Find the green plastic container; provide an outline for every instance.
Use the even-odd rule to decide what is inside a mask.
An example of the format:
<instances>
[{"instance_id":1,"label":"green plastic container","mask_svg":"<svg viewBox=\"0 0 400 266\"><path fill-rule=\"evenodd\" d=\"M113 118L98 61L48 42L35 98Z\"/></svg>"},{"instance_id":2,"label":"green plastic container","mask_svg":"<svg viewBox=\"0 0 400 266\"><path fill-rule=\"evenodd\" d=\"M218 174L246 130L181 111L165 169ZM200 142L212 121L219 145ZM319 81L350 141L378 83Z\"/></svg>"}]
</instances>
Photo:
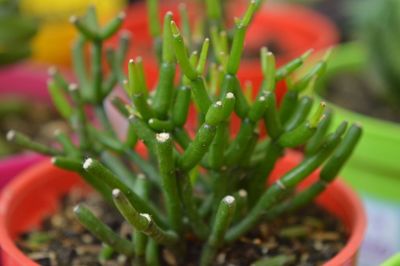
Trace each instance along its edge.
<instances>
[{"instance_id":1,"label":"green plastic container","mask_svg":"<svg viewBox=\"0 0 400 266\"><path fill-rule=\"evenodd\" d=\"M380 265L383 266L399 266L400 264L400 253L399 253L395 255Z\"/></svg>"},{"instance_id":2,"label":"green plastic container","mask_svg":"<svg viewBox=\"0 0 400 266\"><path fill-rule=\"evenodd\" d=\"M364 131L360 142L346 166L340 174L344 180L360 193L367 211L368 226L364 243L360 251L359 265L366 266L400 266L400 255L388 260L394 254L400 250L400 130L400 124L388 122L363 115L328 102L328 105L334 109L333 125L345 120L362 124ZM334 50L329 62L326 79L322 81L319 89L323 92L326 83L340 73L358 73L363 70L368 63L366 51L357 43L343 44Z\"/></svg>"},{"instance_id":3,"label":"green plastic container","mask_svg":"<svg viewBox=\"0 0 400 266\"><path fill-rule=\"evenodd\" d=\"M345 179L349 183L363 193L376 196L380 198L400 203L400 195L399 191L400 185L400 125L372 118L341 108L331 103L329 104L334 110L334 124L338 124L344 120L351 122L358 122L362 125L364 130L362 139L347 165L341 174Z\"/></svg>"}]
</instances>

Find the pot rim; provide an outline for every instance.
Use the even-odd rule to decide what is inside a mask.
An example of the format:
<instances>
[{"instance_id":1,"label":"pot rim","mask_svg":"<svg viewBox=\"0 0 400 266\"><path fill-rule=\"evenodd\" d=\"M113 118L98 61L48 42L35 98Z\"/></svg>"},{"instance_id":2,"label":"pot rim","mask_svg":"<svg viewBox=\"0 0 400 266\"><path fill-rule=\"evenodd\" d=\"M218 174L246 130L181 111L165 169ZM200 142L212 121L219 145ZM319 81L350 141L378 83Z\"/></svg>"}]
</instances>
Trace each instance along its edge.
<instances>
[{"instance_id":1,"label":"pot rim","mask_svg":"<svg viewBox=\"0 0 400 266\"><path fill-rule=\"evenodd\" d=\"M7 229L7 223L6 219L10 206L12 206L14 200L20 192L43 177L51 168L55 168L49 160L44 160L25 171L19 175L4 189L0 197L0 245L3 255L5 255L5 253L15 261L25 266L34 266L38 265L31 260L20 250L16 246ZM329 187L334 187L342 192L342 196L347 199L348 203L347 205L352 207L348 212L351 212L355 218L351 223L350 234L349 240L341 251L333 258L324 264L324 266L337 266L346 262L357 254L363 240L366 227L366 215L362 204L356 193L354 192L341 181L336 179Z\"/></svg>"},{"instance_id":2,"label":"pot rim","mask_svg":"<svg viewBox=\"0 0 400 266\"><path fill-rule=\"evenodd\" d=\"M329 186L336 186L348 199L351 204L352 210L351 210L354 214L355 219L352 222L352 228L350 234L349 240L341 251L334 257L323 265L326 266L335 266L340 265L346 262L349 258L353 257L360 247L364 239L366 229L367 225L367 218L365 210L363 205L357 194L350 189L344 182L340 180L336 180ZM356 251L354 247L358 247Z\"/></svg>"}]
</instances>

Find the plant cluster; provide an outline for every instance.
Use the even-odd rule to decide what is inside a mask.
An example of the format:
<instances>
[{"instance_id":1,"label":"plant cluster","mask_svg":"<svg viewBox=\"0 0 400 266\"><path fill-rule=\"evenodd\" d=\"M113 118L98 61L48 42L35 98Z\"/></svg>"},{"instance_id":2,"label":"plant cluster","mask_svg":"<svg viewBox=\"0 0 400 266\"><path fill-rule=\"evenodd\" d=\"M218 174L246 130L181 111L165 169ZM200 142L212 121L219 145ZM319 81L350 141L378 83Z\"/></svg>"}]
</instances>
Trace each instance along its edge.
<instances>
[{"instance_id":1,"label":"plant cluster","mask_svg":"<svg viewBox=\"0 0 400 266\"><path fill-rule=\"evenodd\" d=\"M400 92L399 88L400 80L398 73L400 73L400 62L398 61L399 55L398 45L399 41L397 37L400 31L400 2L395 0L379 1L367 0L369 1L355 1L351 2L351 15L353 19L355 35L361 40L367 49L368 55L371 62L371 67L374 72L374 76L378 78L388 95L388 99L398 104L400 103Z\"/></svg>"},{"instance_id":2,"label":"plant cluster","mask_svg":"<svg viewBox=\"0 0 400 266\"><path fill-rule=\"evenodd\" d=\"M118 50L106 49L105 56L111 70L106 78L102 67L103 41L116 33L124 17L119 16L101 28L97 23L94 9L90 9L85 17L70 19L81 34L73 50L74 63L78 84L69 84L56 70L52 69L49 89L56 107L75 129L76 135L73 139L61 132L56 132L57 147L46 147L15 131L9 131L8 139L35 151L52 156L54 165L78 173L110 203L114 205L134 230L132 241L121 237L100 220L85 206L76 206L75 212L80 222L106 245L106 249L132 257L138 265L158 265L160 247L170 250L178 262L185 263L185 249L194 238L203 244L199 265L211 265L220 247L232 244L262 221L270 220L308 204L332 182L354 148L361 134L361 128L355 124L349 126L344 122L333 130L328 129L332 115L323 102L314 108L310 92L317 78L323 74L327 63L325 58L318 62L303 76L295 81L290 77L301 66L310 52L276 69L274 55L265 48L260 49L264 81L255 98L247 97L236 76L244 46L246 31L258 7L257 1L251 1L243 17L236 20L231 39L221 27L210 27L211 41L207 37L202 43L199 53L188 48L189 34L183 37L170 12L166 13L159 41L161 48L158 83L153 91L147 88L142 58L130 59L126 76L121 66L129 43L128 35L122 34ZM129 123L125 139L118 138L103 108L107 97L118 82L123 87L129 101L115 97L111 101ZM278 159L284 156L286 148L299 148L304 150L304 158L297 166L275 181L269 178ZM302 192L295 190L299 184L321 165L320 179ZM288 91L279 107L275 95L276 82L287 80ZM229 129L232 115L240 117L240 131L233 135ZM85 65L83 52L85 43L90 44L92 50L90 68ZM258 129L261 124L265 125L268 135L261 136ZM198 113L196 118L189 115L189 109L194 105ZM196 132L188 131L188 124L197 126ZM140 140L146 148L135 148ZM183 30L188 34L187 24L183 23ZM213 49L209 54L210 42Z\"/></svg>"},{"instance_id":3,"label":"plant cluster","mask_svg":"<svg viewBox=\"0 0 400 266\"><path fill-rule=\"evenodd\" d=\"M37 23L33 19L24 17L20 15L17 0L4 0L0 2L0 66L2 65L9 64L22 59L30 55L31 51L29 42L36 33L37 31Z\"/></svg>"}]
</instances>

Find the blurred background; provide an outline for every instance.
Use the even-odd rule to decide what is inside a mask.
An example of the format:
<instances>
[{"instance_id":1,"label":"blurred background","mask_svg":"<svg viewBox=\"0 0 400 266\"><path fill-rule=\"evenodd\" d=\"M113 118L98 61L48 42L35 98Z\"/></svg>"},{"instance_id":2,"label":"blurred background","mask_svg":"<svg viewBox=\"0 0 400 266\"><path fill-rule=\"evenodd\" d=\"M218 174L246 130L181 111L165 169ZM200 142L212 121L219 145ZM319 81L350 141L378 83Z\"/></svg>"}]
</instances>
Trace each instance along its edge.
<instances>
[{"instance_id":1,"label":"blurred background","mask_svg":"<svg viewBox=\"0 0 400 266\"><path fill-rule=\"evenodd\" d=\"M342 174L343 178L362 195L368 211L369 225L367 235L360 258L360 265L376 265L400 250L400 163L400 0L269 0L258 14L248 34L244 66L239 75L252 81L255 86L259 83L251 68L257 61L259 48L265 45L277 55L278 64L282 64L312 48L316 49L313 61L329 48L333 48L326 76L317 83L316 96L329 102L336 112L337 121L344 119L358 121L363 124L365 131L364 137L352 160ZM140 55L144 57L145 65L150 82L157 71L154 66L155 59L151 54L152 43L148 28L148 20L144 1L105 0L0 0L0 134L0 172L9 171L9 162L18 158L19 162L31 163L39 158L32 155L21 154L21 150L7 143L3 137L10 128L17 129L43 142L47 142L56 127L69 131L52 107L46 84L48 71L55 71L55 67L73 80L71 50L76 34L69 22L70 15L82 15L90 5L96 6L100 23L108 20L123 10L127 13L122 30L132 33L133 43L128 54L132 57ZM170 9L178 14L176 4L184 2L188 5L190 19L195 27L198 17L204 13L203 0L170 1L162 0L160 9L164 12ZM242 13L244 0L225 0L227 21ZM18 170L7 172L10 179ZM118 41L111 39L108 45L113 46Z\"/></svg>"}]
</instances>

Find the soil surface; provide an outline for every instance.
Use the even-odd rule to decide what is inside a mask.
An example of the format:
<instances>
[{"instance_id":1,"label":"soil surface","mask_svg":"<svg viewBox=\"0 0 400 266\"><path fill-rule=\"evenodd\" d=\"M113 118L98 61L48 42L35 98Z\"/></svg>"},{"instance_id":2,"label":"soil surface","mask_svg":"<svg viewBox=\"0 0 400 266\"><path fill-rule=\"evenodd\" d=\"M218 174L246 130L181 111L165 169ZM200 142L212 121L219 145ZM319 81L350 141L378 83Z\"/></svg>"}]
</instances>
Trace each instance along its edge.
<instances>
[{"instance_id":1,"label":"soil surface","mask_svg":"<svg viewBox=\"0 0 400 266\"><path fill-rule=\"evenodd\" d=\"M231 246L220 251L216 258L214 265L222 265L239 266L252 265L253 262L262 258L281 260L287 260L287 263L277 265L292 265L303 266L320 265L334 256L342 249L348 239L346 231L339 221L315 205L313 205L296 213L283 217L272 222L262 224L255 230L240 239ZM98 255L102 248L101 243L79 224L73 213L73 208L79 201L87 206L103 221L116 231L130 239L131 235L131 229L123 220L119 213L107 204L96 194L85 197L78 191L74 191L63 199L59 211L54 215L43 220L42 228L23 234L18 241L18 246L30 257L41 265L56 266L91 266L104 265L111 266L120 265L125 266L133 264L124 256L115 254L107 261L99 262ZM190 240L187 245L188 258L184 265L197 265L197 260L201 251L201 244L194 240ZM160 258L162 265L175 265L174 256L165 248L161 253Z\"/></svg>"},{"instance_id":2,"label":"soil surface","mask_svg":"<svg viewBox=\"0 0 400 266\"><path fill-rule=\"evenodd\" d=\"M24 151L25 149L6 141L5 137L8 131L12 129L21 132L42 143L49 144L53 141L53 138L55 129L59 129L65 132L68 132L68 126L54 109L47 105L39 102L29 101L25 99L13 98L2 98L0 101L0 157Z\"/></svg>"},{"instance_id":3,"label":"soil surface","mask_svg":"<svg viewBox=\"0 0 400 266\"><path fill-rule=\"evenodd\" d=\"M341 74L336 76L329 82L327 91L323 93L324 98L340 106L372 117L394 122L400 122L400 106L396 106L395 104L390 104L390 99L385 99L381 93L372 89L376 85L372 85L370 81L365 77L366 73L362 73L358 74Z\"/></svg>"}]
</instances>

